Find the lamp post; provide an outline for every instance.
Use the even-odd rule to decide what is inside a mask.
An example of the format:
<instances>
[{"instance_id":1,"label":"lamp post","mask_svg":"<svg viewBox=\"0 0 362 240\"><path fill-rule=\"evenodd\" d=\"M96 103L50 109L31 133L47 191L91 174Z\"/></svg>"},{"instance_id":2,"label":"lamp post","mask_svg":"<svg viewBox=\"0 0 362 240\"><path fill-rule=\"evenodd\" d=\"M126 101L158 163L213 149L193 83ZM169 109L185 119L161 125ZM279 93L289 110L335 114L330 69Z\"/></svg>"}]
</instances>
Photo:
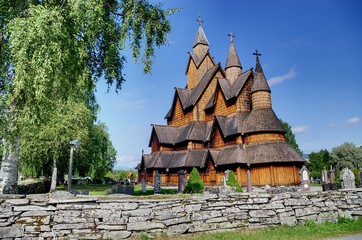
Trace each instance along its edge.
<instances>
[{"instance_id":1,"label":"lamp post","mask_svg":"<svg viewBox=\"0 0 362 240\"><path fill-rule=\"evenodd\" d=\"M80 140L73 140L68 143L71 145L70 156L69 164L68 181L68 192L71 192L72 177L72 173L73 157L73 152L76 151L80 144Z\"/></svg>"}]
</instances>

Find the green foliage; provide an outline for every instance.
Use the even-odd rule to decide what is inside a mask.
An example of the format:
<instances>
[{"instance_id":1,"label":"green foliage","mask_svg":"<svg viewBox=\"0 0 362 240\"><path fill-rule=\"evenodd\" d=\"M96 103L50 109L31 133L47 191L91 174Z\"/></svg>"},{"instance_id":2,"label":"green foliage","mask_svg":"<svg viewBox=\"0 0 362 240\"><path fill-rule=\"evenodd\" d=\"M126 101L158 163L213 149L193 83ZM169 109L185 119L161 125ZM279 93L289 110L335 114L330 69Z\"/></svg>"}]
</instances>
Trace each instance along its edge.
<instances>
[{"instance_id":1,"label":"green foliage","mask_svg":"<svg viewBox=\"0 0 362 240\"><path fill-rule=\"evenodd\" d=\"M331 158L329 152L326 150L320 150L320 151L316 153L314 152L310 153L309 158L308 168L310 171L310 175L314 178L321 178L322 176L322 171L324 168L329 169L331 164Z\"/></svg>"},{"instance_id":2,"label":"green foliage","mask_svg":"<svg viewBox=\"0 0 362 240\"><path fill-rule=\"evenodd\" d=\"M99 177L105 175L113 165L116 153L110 141L105 126L93 125L98 109L94 95L96 82L100 79L104 79L110 88L114 83L116 91L120 90L124 80L123 67L126 60L124 52L127 43L134 59L141 59L144 65L144 71L149 73L155 56L154 49L166 44L167 36L170 31L170 23L167 16L177 10L164 10L160 4L152 4L145 0L125 1L99 0L49 1L37 1L1 0L0 5L0 81L0 138L5 138L11 147L18 138L21 143L21 170L31 175L47 175L55 162L60 173L65 171L69 152L69 140L78 139L82 142L79 150L75 154L75 170L79 175L88 174Z\"/></svg>"},{"instance_id":3,"label":"green foliage","mask_svg":"<svg viewBox=\"0 0 362 240\"><path fill-rule=\"evenodd\" d=\"M111 178L112 179L116 180L123 179L127 179L128 177L129 172L132 172L133 176L133 178L136 178L137 174L136 171L132 170L111 170L113 171L109 171L106 176Z\"/></svg>"},{"instance_id":4,"label":"green foliage","mask_svg":"<svg viewBox=\"0 0 362 240\"><path fill-rule=\"evenodd\" d=\"M194 167L191 172L188 180L184 190L184 193L202 193L204 189L204 184L199 174L198 170Z\"/></svg>"},{"instance_id":5,"label":"green foliage","mask_svg":"<svg viewBox=\"0 0 362 240\"><path fill-rule=\"evenodd\" d=\"M228 180L227 178L226 185L233 187L235 187L237 192L242 192L242 189L235 176L233 172L234 171L229 171Z\"/></svg>"},{"instance_id":6,"label":"green foliage","mask_svg":"<svg viewBox=\"0 0 362 240\"><path fill-rule=\"evenodd\" d=\"M286 122L285 122L281 119L279 119L279 120L283 126L283 127L285 131L285 135L286 141L295 151L301 155L303 155L303 153L300 149L296 141L295 135L292 131L290 125Z\"/></svg>"},{"instance_id":7,"label":"green foliage","mask_svg":"<svg viewBox=\"0 0 362 240\"><path fill-rule=\"evenodd\" d=\"M355 147L357 146L352 143L347 142L339 146L332 149L331 154L332 162L337 171L339 171L346 167L350 169L360 169L362 166L362 149L359 147Z\"/></svg>"}]
</instances>

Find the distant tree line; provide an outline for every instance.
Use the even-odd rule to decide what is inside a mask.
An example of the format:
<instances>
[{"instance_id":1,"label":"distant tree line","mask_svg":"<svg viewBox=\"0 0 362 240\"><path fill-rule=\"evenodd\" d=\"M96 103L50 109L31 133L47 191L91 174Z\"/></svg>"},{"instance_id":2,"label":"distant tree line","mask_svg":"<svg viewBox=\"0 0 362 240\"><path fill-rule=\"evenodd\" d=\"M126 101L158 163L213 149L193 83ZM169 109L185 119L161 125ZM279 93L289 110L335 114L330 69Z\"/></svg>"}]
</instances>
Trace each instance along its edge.
<instances>
[{"instance_id":1,"label":"distant tree line","mask_svg":"<svg viewBox=\"0 0 362 240\"><path fill-rule=\"evenodd\" d=\"M313 178L321 178L322 174L322 171L325 167L328 171L331 167L335 170L337 178L336 179L338 182L339 174L342 169L347 167L354 172L357 186L359 183L358 179L359 179L358 173L362 166L362 146L357 147L354 143L346 142L339 146L332 148L331 152L325 149L318 152L313 152L309 154L309 159L307 167L310 171Z\"/></svg>"}]
</instances>

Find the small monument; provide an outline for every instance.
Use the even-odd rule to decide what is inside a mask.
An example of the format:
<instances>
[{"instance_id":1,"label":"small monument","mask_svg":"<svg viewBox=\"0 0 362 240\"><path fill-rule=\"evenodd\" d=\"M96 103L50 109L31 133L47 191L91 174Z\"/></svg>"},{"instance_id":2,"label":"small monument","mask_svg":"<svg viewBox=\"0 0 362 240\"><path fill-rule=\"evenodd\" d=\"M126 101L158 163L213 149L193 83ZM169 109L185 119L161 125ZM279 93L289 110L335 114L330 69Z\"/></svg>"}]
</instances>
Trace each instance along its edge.
<instances>
[{"instance_id":1,"label":"small monument","mask_svg":"<svg viewBox=\"0 0 362 240\"><path fill-rule=\"evenodd\" d=\"M186 172L184 170L180 170L176 173L178 173L178 191L179 193L183 193L184 190L187 182L186 176Z\"/></svg>"},{"instance_id":2,"label":"small monument","mask_svg":"<svg viewBox=\"0 0 362 240\"><path fill-rule=\"evenodd\" d=\"M335 182L335 172L333 168L332 167L331 165L330 168L329 172L330 180L330 190L337 190L337 186Z\"/></svg>"},{"instance_id":3,"label":"small monument","mask_svg":"<svg viewBox=\"0 0 362 240\"><path fill-rule=\"evenodd\" d=\"M160 194L161 192L161 188L160 173L159 175L158 170L156 170L156 173L154 177L154 193L156 194Z\"/></svg>"},{"instance_id":4,"label":"small monument","mask_svg":"<svg viewBox=\"0 0 362 240\"><path fill-rule=\"evenodd\" d=\"M330 184L329 184L330 182L328 178L328 173L325 167L324 168L322 171L322 187L323 191L327 191L330 190Z\"/></svg>"},{"instance_id":5,"label":"small monument","mask_svg":"<svg viewBox=\"0 0 362 240\"><path fill-rule=\"evenodd\" d=\"M310 189L310 172L306 167L305 165L304 165L299 172L301 181L301 185L302 191L309 191Z\"/></svg>"},{"instance_id":6,"label":"small monument","mask_svg":"<svg viewBox=\"0 0 362 240\"><path fill-rule=\"evenodd\" d=\"M362 168L360 168L359 175L359 187L361 187L362 189Z\"/></svg>"},{"instance_id":7,"label":"small monument","mask_svg":"<svg viewBox=\"0 0 362 240\"><path fill-rule=\"evenodd\" d=\"M145 178L142 178L141 185L141 189L142 193L145 193L146 191L146 182Z\"/></svg>"},{"instance_id":8,"label":"small monument","mask_svg":"<svg viewBox=\"0 0 362 240\"><path fill-rule=\"evenodd\" d=\"M355 188L355 177L352 171L348 168L344 168L341 172L340 178L341 182L341 188L344 189L348 189Z\"/></svg>"}]
</instances>

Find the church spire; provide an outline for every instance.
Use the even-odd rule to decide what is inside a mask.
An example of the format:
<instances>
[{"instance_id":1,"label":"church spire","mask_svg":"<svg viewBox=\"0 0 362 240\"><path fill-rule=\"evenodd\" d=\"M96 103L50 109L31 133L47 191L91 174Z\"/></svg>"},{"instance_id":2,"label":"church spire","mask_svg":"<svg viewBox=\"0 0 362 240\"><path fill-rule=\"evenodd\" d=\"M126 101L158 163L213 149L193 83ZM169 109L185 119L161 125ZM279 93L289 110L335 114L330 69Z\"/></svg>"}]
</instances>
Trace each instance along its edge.
<instances>
[{"instance_id":1,"label":"church spire","mask_svg":"<svg viewBox=\"0 0 362 240\"><path fill-rule=\"evenodd\" d=\"M260 108L270 108L272 107L270 89L266 79L258 57L262 55L256 50L257 51L256 52L252 54L256 55L256 64L253 82L251 89L252 99L252 107L253 109Z\"/></svg>"},{"instance_id":2,"label":"church spire","mask_svg":"<svg viewBox=\"0 0 362 240\"><path fill-rule=\"evenodd\" d=\"M258 91L268 91L270 94L270 89L266 79L262 68L259 60L259 56L261 56L257 49L256 52L252 54L255 55L256 55L256 64L254 78L254 82L252 87L251 90L252 93Z\"/></svg>"},{"instance_id":3,"label":"church spire","mask_svg":"<svg viewBox=\"0 0 362 240\"><path fill-rule=\"evenodd\" d=\"M201 44L209 46L209 42L208 41L201 25L202 25L203 21L200 16L199 16L197 20L195 20L199 23L199 27L194 41L194 47L193 45L194 49L198 44Z\"/></svg>"},{"instance_id":4,"label":"church spire","mask_svg":"<svg viewBox=\"0 0 362 240\"><path fill-rule=\"evenodd\" d=\"M242 72L242 67L236 50L234 45L233 38L234 37L236 37L231 33L227 35L230 36L230 43L229 50L228 54L225 68L226 74L227 79L233 83Z\"/></svg>"},{"instance_id":5,"label":"church spire","mask_svg":"<svg viewBox=\"0 0 362 240\"><path fill-rule=\"evenodd\" d=\"M209 43L208 41L201 25L203 21L202 22L200 15L199 18L196 20L199 24L198 30L194 41L193 50L197 57L201 57L206 52L209 50Z\"/></svg>"}]
</instances>

